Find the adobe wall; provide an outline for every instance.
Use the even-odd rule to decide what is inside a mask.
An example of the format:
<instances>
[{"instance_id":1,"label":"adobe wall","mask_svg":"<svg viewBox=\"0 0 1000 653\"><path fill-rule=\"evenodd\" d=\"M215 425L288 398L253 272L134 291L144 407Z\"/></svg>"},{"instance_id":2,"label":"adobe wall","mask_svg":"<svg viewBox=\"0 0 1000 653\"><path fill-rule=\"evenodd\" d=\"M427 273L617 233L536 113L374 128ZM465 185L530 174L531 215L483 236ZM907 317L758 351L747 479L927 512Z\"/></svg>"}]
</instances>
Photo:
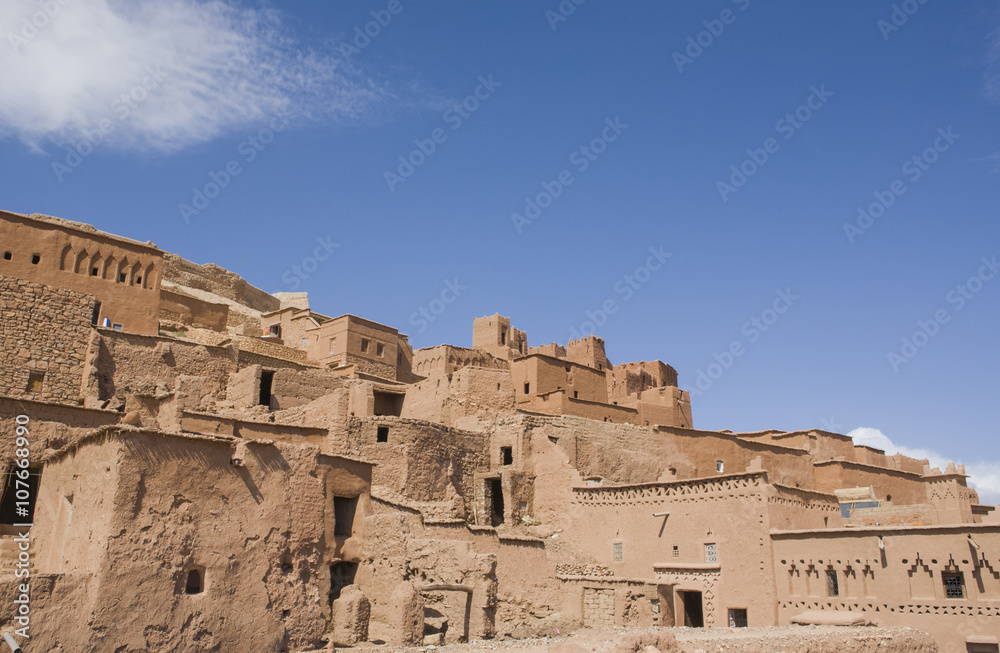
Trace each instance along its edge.
<instances>
[{"instance_id":1,"label":"adobe wall","mask_svg":"<svg viewBox=\"0 0 1000 653\"><path fill-rule=\"evenodd\" d=\"M575 392L578 399L608 404L605 373L578 363L535 354L514 360L511 365L512 380L517 391L517 404L530 403L531 397L564 389L568 397L573 398ZM528 387L525 393L525 383Z\"/></svg>"},{"instance_id":2,"label":"adobe wall","mask_svg":"<svg viewBox=\"0 0 1000 653\"><path fill-rule=\"evenodd\" d=\"M610 371L613 367L606 356L604 340L596 336L582 338L568 341L565 352L566 360L582 364L600 371Z\"/></svg>"},{"instance_id":3,"label":"adobe wall","mask_svg":"<svg viewBox=\"0 0 1000 653\"><path fill-rule=\"evenodd\" d=\"M488 427L489 422L514 412L514 389L509 371L470 367L465 367L450 374L432 376L406 388L402 416L436 422L449 426L478 431Z\"/></svg>"},{"instance_id":4,"label":"adobe wall","mask_svg":"<svg viewBox=\"0 0 1000 653\"><path fill-rule=\"evenodd\" d=\"M33 645L50 649L57 639L75 649L203 651L218 646L234 650L277 650L281 648L316 646L329 618L329 572L324 553L327 516L326 477L314 447L248 443L243 467L233 467L234 443L201 437L173 438L150 432L132 431L119 436L111 433L54 458L45 469L39 505L44 512L36 521L36 559L42 573L69 573L78 568L94 572L100 588L91 611L81 619L65 620L72 607L37 616L32 633ZM189 596L183 591L189 569L204 568L204 593ZM60 523L81 546L64 548L54 529ZM74 516L68 523L64 512L52 512L72 495ZM84 530L107 529L94 535L86 548ZM359 502L358 525L367 511L366 501ZM149 555L160 562L150 567Z\"/></svg>"},{"instance_id":5,"label":"adobe wall","mask_svg":"<svg viewBox=\"0 0 1000 653\"><path fill-rule=\"evenodd\" d=\"M28 418L29 461L35 466L40 466L43 455L49 450L59 449L96 428L118 423L123 415L117 411L98 410L40 401L0 397L0 472L7 472L15 458L17 417L23 415Z\"/></svg>"},{"instance_id":6,"label":"adobe wall","mask_svg":"<svg viewBox=\"0 0 1000 653\"><path fill-rule=\"evenodd\" d=\"M665 600L674 601L674 591L702 591L706 627L727 625L727 607L747 608L749 626L773 626L774 589L770 569L772 563L765 474L757 474L636 486L575 488L573 501L567 508L573 516L573 526L563 534L576 544L585 557L610 570L616 578L644 579L648 584L666 586ZM576 602L563 608L595 625L622 625L622 616L609 616L610 623L585 617L586 607ZM714 560L706 549L714 544ZM669 613L672 607L668 604L658 608Z\"/></svg>"},{"instance_id":7,"label":"adobe wall","mask_svg":"<svg viewBox=\"0 0 1000 653\"><path fill-rule=\"evenodd\" d=\"M160 297L159 320L178 322L185 325L209 329L220 332L225 334L228 322L229 305L212 303L179 293L161 289Z\"/></svg>"},{"instance_id":8,"label":"adobe wall","mask_svg":"<svg viewBox=\"0 0 1000 653\"><path fill-rule=\"evenodd\" d=\"M163 278L184 286L206 291L232 300L260 312L269 312L281 308L279 299L251 285L238 275L213 264L199 265L174 254L165 252L163 256Z\"/></svg>"},{"instance_id":9,"label":"adobe wall","mask_svg":"<svg viewBox=\"0 0 1000 653\"><path fill-rule=\"evenodd\" d=\"M131 333L156 334L158 324L160 274L163 268L163 253L155 247L97 231L90 226L41 216L24 216L0 211L0 249L5 253L0 259L0 275L20 278L52 287L73 290L93 296L101 303L99 320L106 318ZM8 251L12 258L5 259Z\"/></svg>"},{"instance_id":10,"label":"adobe wall","mask_svg":"<svg viewBox=\"0 0 1000 653\"><path fill-rule=\"evenodd\" d=\"M0 275L0 335L4 343L0 351L1 384L8 396L74 403L80 400L85 358L91 333L91 318L93 310L93 298L76 291L60 289ZM32 372L44 374L41 392L29 392L29 376Z\"/></svg>"},{"instance_id":11,"label":"adobe wall","mask_svg":"<svg viewBox=\"0 0 1000 653\"><path fill-rule=\"evenodd\" d=\"M778 624L787 624L792 617L804 611L821 609L861 613L880 626L907 626L925 631L935 637L943 653L966 653L965 638L976 635L1000 637L1000 557L1000 525L966 527L862 528L821 532L811 531L772 533L778 594ZM947 599L944 592L942 572L962 573L965 599ZM826 571L837 574L838 596L830 596ZM969 534L980 548L970 545Z\"/></svg>"},{"instance_id":12,"label":"adobe wall","mask_svg":"<svg viewBox=\"0 0 1000 653\"><path fill-rule=\"evenodd\" d=\"M473 327L473 348L485 351L497 358L505 360L510 360L528 353L527 338L526 333L515 328L511 327L509 318L495 314L491 316L474 318Z\"/></svg>"},{"instance_id":13,"label":"adobe wall","mask_svg":"<svg viewBox=\"0 0 1000 653\"><path fill-rule=\"evenodd\" d=\"M509 370L510 362L495 357L485 351L449 345L441 345L434 347L420 349L413 353L413 371L420 376L427 377L452 373L459 369L467 367L477 367L494 369Z\"/></svg>"},{"instance_id":14,"label":"adobe wall","mask_svg":"<svg viewBox=\"0 0 1000 653\"><path fill-rule=\"evenodd\" d=\"M444 518L470 520L474 516L477 472L486 466L485 436L424 421L394 417L355 417L348 420L344 450L363 459L377 461L372 480L373 489L383 488L392 494L417 504L428 513ZM387 442L377 442L378 427L388 428Z\"/></svg>"}]
</instances>

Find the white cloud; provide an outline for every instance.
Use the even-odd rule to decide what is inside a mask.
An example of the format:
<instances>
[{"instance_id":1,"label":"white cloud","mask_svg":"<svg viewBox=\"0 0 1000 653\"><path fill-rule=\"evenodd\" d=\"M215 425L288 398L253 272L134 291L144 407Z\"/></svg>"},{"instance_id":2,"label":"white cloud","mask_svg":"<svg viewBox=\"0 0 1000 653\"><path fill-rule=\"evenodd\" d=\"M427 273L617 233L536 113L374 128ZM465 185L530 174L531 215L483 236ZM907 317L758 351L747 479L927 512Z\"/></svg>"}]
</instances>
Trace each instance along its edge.
<instances>
[{"instance_id":1,"label":"white cloud","mask_svg":"<svg viewBox=\"0 0 1000 653\"><path fill-rule=\"evenodd\" d=\"M932 466L944 470L950 461L935 451L924 449L917 449L895 444L878 429L863 427L852 430L848 435L854 439L855 444L869 446L883 450L890 455L898 453L917 459L927 459ZM977 490L982 503L993 505L1000 503L1000 461L981 461L973 463L965 463L966 472L969 476L969 484Z\"/></svg>"},{"instance_id":2,"label":"white cloud","mask_svg":"<svg viewBox=\"0 0 1000 653\"><path fill-rule=\"evenodd\" d=\"M99 128L102 120L111 120L115 129L103 140L114 148L170 152L208 141L231 130L262 124L278 111L311 118L356 118L388 96L380 85L366 79L332 50L328 53L307 52L298 47L278 10L246 8L217 0L2 0L0 14L0 134L19 138L37 150L47 142L66 143ZM158 71L165 76L154 84L149 71ZM131 94L131 104L121 98Z\"/></svg>"}]
</instances>

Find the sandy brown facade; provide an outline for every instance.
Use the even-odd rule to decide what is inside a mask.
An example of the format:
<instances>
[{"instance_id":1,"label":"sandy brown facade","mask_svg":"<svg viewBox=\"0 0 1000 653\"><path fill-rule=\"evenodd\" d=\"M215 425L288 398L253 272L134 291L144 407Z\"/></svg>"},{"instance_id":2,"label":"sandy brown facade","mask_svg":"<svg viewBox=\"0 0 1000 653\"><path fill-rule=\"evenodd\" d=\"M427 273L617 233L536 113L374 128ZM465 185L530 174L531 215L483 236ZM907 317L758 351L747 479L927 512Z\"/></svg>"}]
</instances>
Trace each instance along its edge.
<instances>
[{"instance_id":1,"label":"sandy brown facade","mask_svg":"<svg viewBox=\"0 0 1000 653\"><path fill-rule=\"evenodd\" d=\"M829 619L917 627L930 633L944 652L995 650L1000 630L1000 520L992 506L981 506L960 465L937 470L925 462L854 445L847 436L821 431L733 433L695 430L690 400L672 367L658 360L612 364L599 337L529 348L528 335L499 314L473 320L472 346L446 345L414 351L397 329L348 314L333 318L312 311L304 294L269 295L219 267L196 265L155 248L54 218L0 214L0 248L12 252L0 265L4 342L0 388L0 447L6 475L0 511L0 621L16 629L24 569L30 578L30 642L41 651L155 651L304 650L327 641L456 642L591 626L770 626ZM16 514L21 469L32 496L28 514ZM31 532L28 560L22 555L23 532Z\"/></svg>"}]
</instances>

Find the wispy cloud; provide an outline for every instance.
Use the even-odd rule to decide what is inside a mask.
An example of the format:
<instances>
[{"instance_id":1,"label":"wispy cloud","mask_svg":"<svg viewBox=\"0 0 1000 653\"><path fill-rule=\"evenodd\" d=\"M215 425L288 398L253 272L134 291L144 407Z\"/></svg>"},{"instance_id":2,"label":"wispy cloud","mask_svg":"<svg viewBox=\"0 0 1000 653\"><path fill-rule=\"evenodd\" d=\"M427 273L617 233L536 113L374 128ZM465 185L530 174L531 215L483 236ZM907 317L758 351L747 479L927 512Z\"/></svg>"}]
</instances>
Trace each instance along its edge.
<instances>
[{"instance_id":1,"label":"wispy cloud","mask_svg":"<svg viewBox=\"0 0 1000 653\"><path fill-rule=\"evenodd\" d=\"M103 120L114 121L114 127L103 142L119 149L170 152L205 142L227 132L262 122L277 112L328 120L353 119L375 109L391 95L382 84L367 78L333 49L321 52L300 48L280 11L264 8L250 8L217 0L5 0L0 6L0 134L18 138L38 150L47 143L72 141L96 129ZM134 105L123 119L123 96L132 98ZM152 72L160 75L155 86L148 83Z\"/></svg>"},{"instance_id":2,"label":"wispy cloud","mask_svg":"<svg viewBox=\"0 0 1000 653\"><path fill-rule=\"evenodd\" d=\"M944 470L950 460L933 450L912 448L896 444L878 429L865 427L853 429L848 435L859 445L865 445L884 450L889 455L898 453L917 459L927 459L933 467L937 467ZM978 492L982 503L993 505L1000 503L1000 461L964 462L969 482Z\"/></svg>"}]
</instances>

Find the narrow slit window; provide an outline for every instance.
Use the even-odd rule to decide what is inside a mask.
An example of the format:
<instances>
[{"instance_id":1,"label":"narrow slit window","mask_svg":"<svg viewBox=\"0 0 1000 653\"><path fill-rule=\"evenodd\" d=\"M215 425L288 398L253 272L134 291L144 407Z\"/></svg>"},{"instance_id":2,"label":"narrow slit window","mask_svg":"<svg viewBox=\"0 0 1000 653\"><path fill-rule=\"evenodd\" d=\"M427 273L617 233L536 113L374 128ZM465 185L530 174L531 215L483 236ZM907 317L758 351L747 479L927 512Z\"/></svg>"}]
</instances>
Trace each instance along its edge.
<instances>
[{"instance_id":1,"label":"narrow slit window","mask_svg":"<svg viewBox=\"0 0 1000 653\"><path fill-rule=\"evenodd\" d=\"M381 343L376 343L376 354L379 358L384 356L384 345Z\"/></svg>"},{"instance_id":2,"label":"narrow slit window","mask_svg":"<svg viewBox=\"0 0 1000 653\"><path fill-rule=\"evenodd\" d=\"M714 563L718 561L717 554L717 545L714 543L705 544L705 563Z\"/></svg>"},{"instance_id":3,"label":"narrow slit window","mask_svg":"<svg viewBox=\"0 0 1000 653\"><path fill-rule=\"evenodd\" d=\"M524 386L524 394L528 394L530 389L530 383L525 383Z\"/></svg>"},{"instance_id":4,"label":"narrow slit window","mask_svg":"<svg viewBox=\"0 0 1000 653\"><path fill-rule=\"evenodd\" d=\"M357 507L358 497L346 497L334 496L334 516L335 520L334 529L334 535L338 537L350 537L353 533L353 525Z\"/></svg>"},{"instance_id":5,"label":"narrow slit window","mask_svg":"<svg viewBox=\"0 0 1000 653\"><path fill-rule=\"evenodd\" d=\"M831 568L826 571L827 581L827 593L828 597L839 597L839 582L837 572Z\"/></svg>"},{"instance_id":6,"label":"narrow slit window","mask_svg":"<svg viewBox=\"0 0 1000 653\"><path fill-rule=\"evenodd\" d=\"M367 339L362 339L361 342L360 349L362 353L367 353L369 349L370 343L371 342Z\"/></svg>"},{"instance_id":7,"label":"narrow slit window","mask_svg":"<svg viewBox=\"0 0 1000 653\"><path fill-rule=\"evenodd\" d=\"M274 376L274 371L264 370L261 373L259 392L259 405L270 406L271 400Z\"/></svg>"},{"instance_id":8,"label":"narrow slit window","mask_svg":"<svg viewBox=\"0 0 1000 653\"><path fill-rule=\"evenodd\" d=\"M513 458L512 447L501 447L501 458L503 466L508 466L513 464Z\"/></svg>"},{"instance_id":9,"label":"narrow slit window","mask_svg":"<svg viewBox=\"0 0 1000 653\"><path fill-rule=\"evenodd\" d=\"M613 544L613 562L623 562L623 543L617 542Z\"/></svg>"}]
</instances>

